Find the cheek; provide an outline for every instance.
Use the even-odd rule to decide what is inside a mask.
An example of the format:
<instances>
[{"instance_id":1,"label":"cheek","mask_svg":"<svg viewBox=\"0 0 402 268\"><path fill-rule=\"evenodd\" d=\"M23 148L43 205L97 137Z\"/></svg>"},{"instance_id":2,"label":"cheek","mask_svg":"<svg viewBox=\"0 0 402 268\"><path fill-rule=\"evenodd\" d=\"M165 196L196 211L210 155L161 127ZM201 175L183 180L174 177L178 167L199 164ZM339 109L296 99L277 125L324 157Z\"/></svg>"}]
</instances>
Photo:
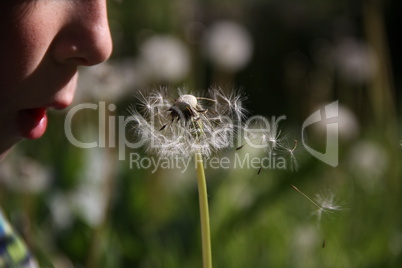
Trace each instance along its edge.
<instances>
[{"instance_id":1,"label":"cheek","mask_svg":"<svg viewBox=\"0 0 402 268\"><path fill-rule=\"evenodd\" d=\"M0 35L2 36L2 40L0 43L0 72L2 83L12 87L18 86L18 82L29 76L43 60L55 34L54 28L51 23L44 23L45 20L38 14L34 12L28 16L28 15L21 20L8 23L10 27L0 26Z\"/></svg>"},{"instance_id":2,"label":"cheek","mask_svg":"<svg viewBox=\"0 0 402 268\"><path fill-rule=\"evenodd\" d=\"M10 27L0 26L0 34L2 37L0 44L0 105L4 105L4 108L17 105L15 101L20 98L16 97L20 94L21 88L25 82L45 59L48 48L52 41L54 34L51 25L42 22L36 16L24 18L23 20L16 22Z\"/></svg>"},{"instance_id":3,"label":"cheek","mask_svg":"<svg viewBox=\"0 0 402 268\"><path fill-rule=\"evenodd\" d=\"M44 58L47 50L51 41L51 37L52 35L50 31L42 28L25 25L25 27L20 30L15 38L9 55L9 63L13 66L14 72L18 73L22 79L30 75L36 68L41 62Z\"/></svg>"}]
</instances>

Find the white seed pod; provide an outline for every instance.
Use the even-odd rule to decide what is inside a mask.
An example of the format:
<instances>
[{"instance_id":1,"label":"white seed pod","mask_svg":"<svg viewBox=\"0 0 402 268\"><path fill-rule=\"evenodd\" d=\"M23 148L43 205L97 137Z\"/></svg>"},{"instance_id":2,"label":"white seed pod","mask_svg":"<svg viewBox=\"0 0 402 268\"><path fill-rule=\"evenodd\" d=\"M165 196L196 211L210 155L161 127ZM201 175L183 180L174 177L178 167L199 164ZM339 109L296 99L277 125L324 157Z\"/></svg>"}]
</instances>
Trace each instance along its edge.
<instances>
[{"instance_id":1,"label":"white seed pod","mask_svg":"<svg viewBox=\"0 0 402 268\"><path fill-rule=\"evenodd\" d=\"M236 130L241 127L241 120L243 116L244 109L233 109L233 107L241 107L241 98L232 93L228 96L218 89L210 89L208 96L201 95L185 92L178 90L176 99L173 93L164 88L141 94L139 99L143 112L133 111L132 119L136 125L135 129L140 139L144 141L146 150L163 157L178 156L188 157L199 152L205 156L209 156L214 152L228 147L234 143Z\"/></svg>"}]
</instances>

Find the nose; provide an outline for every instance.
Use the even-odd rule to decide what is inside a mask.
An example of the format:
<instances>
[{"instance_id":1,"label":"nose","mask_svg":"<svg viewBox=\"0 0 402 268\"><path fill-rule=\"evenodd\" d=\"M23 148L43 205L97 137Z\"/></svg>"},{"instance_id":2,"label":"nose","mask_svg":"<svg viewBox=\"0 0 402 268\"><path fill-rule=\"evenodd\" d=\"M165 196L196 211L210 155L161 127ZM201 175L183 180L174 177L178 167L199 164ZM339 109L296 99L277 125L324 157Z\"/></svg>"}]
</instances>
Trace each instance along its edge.
<instances>
[{"instance_id":1,"label":"nose","mask_svg":"<svg viewBox=\"0 0 402 268\"><path fill-rule=\"evenodd\" d=\"M71 63L77 65L89 66L98 64L108 59L112 52L112 41L107 16L106 0L96 0L94 1L74 1L71 8L69 15L54 42L54 54L57 61L64 63Z\"/></svg>"}]
</instances>

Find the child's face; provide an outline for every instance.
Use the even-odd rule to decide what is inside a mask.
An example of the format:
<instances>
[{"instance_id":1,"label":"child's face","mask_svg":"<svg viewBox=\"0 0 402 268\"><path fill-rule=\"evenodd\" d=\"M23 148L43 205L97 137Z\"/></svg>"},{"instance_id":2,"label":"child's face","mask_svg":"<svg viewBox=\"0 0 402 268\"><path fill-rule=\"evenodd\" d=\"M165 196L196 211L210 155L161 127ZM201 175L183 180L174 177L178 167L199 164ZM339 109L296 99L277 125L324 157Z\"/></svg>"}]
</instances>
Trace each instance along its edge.
<instances>
[{"instance_id":1,"label":"child's face","mask_svg":"<svg viewBox=\"0 0 402 268\"><path fill-rule=\"evenodd\" d=\"M23 138L34 139L41 137L46 129L47 121L46 110L50 108L62 109L68 106L72 101L76 85L77 75L77 69L79 65L89 66L103 62L110 56L112 48L111 39L107 19L106 0L1 0L0 7L0 123L0 155L18 141Z\"/></svg>"}]
</instances>

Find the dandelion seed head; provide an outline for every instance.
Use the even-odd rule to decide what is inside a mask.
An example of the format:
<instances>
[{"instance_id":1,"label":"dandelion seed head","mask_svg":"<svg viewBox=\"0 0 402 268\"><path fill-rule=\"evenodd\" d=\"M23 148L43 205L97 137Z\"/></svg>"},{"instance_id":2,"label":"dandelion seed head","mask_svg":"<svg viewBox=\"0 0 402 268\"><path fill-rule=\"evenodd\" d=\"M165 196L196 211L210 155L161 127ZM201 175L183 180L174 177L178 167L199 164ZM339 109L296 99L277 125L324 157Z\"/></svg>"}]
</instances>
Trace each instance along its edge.
<instances>
[{"instance_id":1,"label":"dandelion seed head","mask_svg":"<svg viewBox=\"0 0 402 268\"><path fill-rule=\"evenodd\" d=\"M189 107L194 107L198 105L198 102L196 97L192 95L188 94L184 94L186 95L182 95L176 100L175 105L177 105L180 110L183 110Z\"/></svg>"},{"instance_id":2,"label":"dandelion seed head","mask_svg":"<svg viewBox=\"0 0 402 268\"><path fill-rule=\"evenodd\" d=\"M131 119L137 127L134 128L139 137L144 143L147 151L163 157L178 156L188 157L198 152L208 157L213 153L228 147L232 145L233 139L236 129L240 124L245 110L237 108L233 109L230 107L241 106L241 99L233 95L226 95L221 90L212 88L206 96L188 91L185 89L179 89L175 91L169 90L165 88L159 88L146 93L141 93L138 95L139 109L133 109Z\"/></svg>"}]
</instances>

